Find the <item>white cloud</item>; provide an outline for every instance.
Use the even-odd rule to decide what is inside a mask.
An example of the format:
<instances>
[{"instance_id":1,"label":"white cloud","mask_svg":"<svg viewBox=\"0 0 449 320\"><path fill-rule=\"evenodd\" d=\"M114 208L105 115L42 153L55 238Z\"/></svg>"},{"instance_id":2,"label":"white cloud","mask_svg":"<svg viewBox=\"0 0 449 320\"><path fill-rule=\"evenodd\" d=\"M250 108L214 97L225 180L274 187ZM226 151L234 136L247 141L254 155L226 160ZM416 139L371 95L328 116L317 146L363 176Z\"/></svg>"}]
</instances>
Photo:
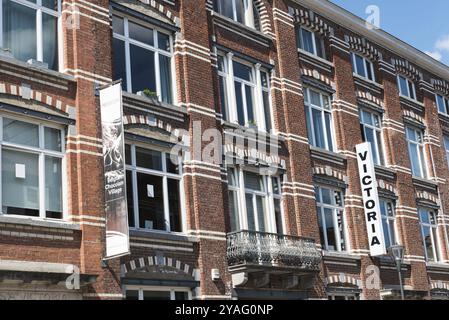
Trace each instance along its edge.
<instances>
[{"instance_id":1,"label":"white cloud","mask_svg":"<svg viewBox=\"0 0 449 320\"><path fill-rule=\"evenodd\" d=\"M442 59L442 54L438 51L429 52L431 51L425 51L426 54L438 61L441 61Z\"/></svg>"},{"instance_id":2,"label":"white cloud","mask_svg":"<svg viewBox=\"0 0 449 320\"><path fill-rule=\"evenodd\" d=\"M449 35L446 35L442 37L435 43L435 48L442 51L449 51Z\"/></svg>"}]
</instances>

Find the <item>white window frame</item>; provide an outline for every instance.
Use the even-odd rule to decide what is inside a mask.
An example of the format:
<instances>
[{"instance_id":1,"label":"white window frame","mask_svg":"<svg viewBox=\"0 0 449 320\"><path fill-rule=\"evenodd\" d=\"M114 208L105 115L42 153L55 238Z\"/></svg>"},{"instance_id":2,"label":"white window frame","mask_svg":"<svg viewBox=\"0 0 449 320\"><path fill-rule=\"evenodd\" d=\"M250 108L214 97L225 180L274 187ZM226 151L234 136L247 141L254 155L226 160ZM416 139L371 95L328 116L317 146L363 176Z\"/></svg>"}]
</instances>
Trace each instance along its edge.
<instances>
[{"instance_id":1,"label":"white window frame","mask_svg":"<svg viewBox=\"0 0 449 320\"><path fill-rule=\"evenodd\" d=\"M62 43L63 39L62 34L62 7L61 0L58 0L58 11L52 10L42 5L42 0L36 0L36 4L26 0L10 0L10 1L24 6L35 10L36 12L36 60L43 63L43 46L42 13L48 14L53 16L57 18L57 37L58 71L62 72L63 68L63 47ZM4 48L3 35L3 24L2 20L3 14L3 1L0 1L0 48Z\"/></svg>"},{"instance_id":2,"label":"white window frame","mask_svg":"<svg viewBox=\"0 0 449 320\"><path fill-rule=\"evenodd\" d=\"M163 233L184 233L186 229L186 222L183 172L181 157L178 157L179 165L179 174L167 173L166 160L171 154L165 149L134 142L130 142L126 141L125 144L130 146L131 164L126 164L126 171L130 171L132 176L133 200L133 207L134 227L130 227L130 229L135 230L156 232ZM165 222L166 230L140 228L139 201L138 196L137 173L162 177L163 191L164 218ZM168 192L168 179L178 180L179 182L180 216L181 232L171 231L169 205L168 201L169 197ZM161 152L162 171L146 168L138 167L136 164L136 147Z\"/></svg>"},{"instance_id":3,"label":"white window frame","mask_svg":"<svg viewBox=\"0 0 449 320\"><path fill-rule=\"evenodd\" d=\"M397 83L400 95L401 96L405 97L412 100L417 101L416 88L414 82L412 81L408 78L404 76L399 74L397 77ZM406 93L402 92L402 89L400 83L400 78L404 78L407 83L407 91ZM411 96L410 87L411 86L413 92L413 97Z\"/></svg>"},{"instance_id":4,"label":"white window frame","mask_svg":"<svg viewBox=\"0 0 449 320\"><path fill-rule=\"evenodd\" d=\"M351 293L337 292L327 293L328 299L329 300L337 300L335 299L338 295L338 297L344 297L344 300L360 300L360 296L359 294ZM352 298L354 299L349 299Z\"/></svg>"},{"instance_id":5,"label":"white window frame","mask_svg":"<svg viewBox=\"0 0 449 320\"><path fill-rule=\"evenodd\" d=\"M435 263L441 262L442 257L441 246L439 238L438 217L438 213L436 210L422 207L418 208L420 228L422 238L425 257L427 262L437 262ZM424 232L424 228L430 228L431 232L430 233L432 245L432 249L434 257L434 260L431 261L427 255L427 250L425 242ZM425 211L428 214L429 223L426 223L421 220L421 212ZM432 224L431 219L432 213L434 216L434 220L435 224ZM436 239L433 231L436 231Z\"/></svg>"},{"instance_id":6,"label":"white window frame","mask_svg":"<svg viewBox=\"0 0 449 320\"><path fill-rule=\"evenodd\" d=\"M229 191L236 191L237 195L237 209L239 227L237 231L248 230L248 224L246 202L246 195L250 193L253 197L254 222L256 229L250 231L260 232L257 212L256 196L260 196L264 198L265 206L267 212L265 212L265 217L267 224L264 232L267 233L279 234L277 229L274 205L274 198L281 200L280 204L281 210L282 227L284 235L287 231L286 230L285 218L283 206L283 198L280 189L278 194L274 194L273 187L272 178L277 179L278 181L279 188L281 188L281 181L280 177L260 174L255 170L251 170L249 167L244 169L230 166L227 168L234 170L237 184L237 186L231 186L228 184ZM249 189L245 187L244 174L246 172L250 172L262 176L263 185L264 191L260 191Z\"/></svg>"},{"instance_id":7,"label":"white window frame","mask_svg":"<svg viewBox=\"0 0 449 320\"><path fill-rule=\"evenodd\" d=\"M255 28L255 15L254 11L253 0L243 0L244 4L244 11L242 15L244 21L243 22L239 22L237 19L237 10L236 1L239 1L237 0L215 0L217 9L218 9L218 13L224 15L222 12L223 12L222 5L223 1L230 2L232 2L232 5L233 17L227 17L238 23L241 23L251 28Z\"/></svg>"},{"instance_id":8,"label":"white window frame","mask_svg":"<svg viewBox=\"0 0 449 320\"><path fill-rule=\"evenodd\" d=\"M296 29L299 31L297 31L299 39L298 38L299 50L300 50L307 53L317 57L318 59L322 59L326 60L326 55L324 43L324 38L323 40L320 36L318 39L321 43L322 48L323 52L322 53L323 57L320 57L317 50L318 50L316 44L317 42L317 38L315 32L307 28L301 26ZM310 52L305 49L304 50L304 45L302 35L302 30L304 30L312 34L312 42L313 52Z\"/></svg>"},{"instance_id":9,"label":"white window frame","mask_svg":"<svg viewBox=\"0 0 449 320\"><path fill-rule=\"evenodd\" d=\"M14 217L26 219L42 219L52 221L62 221L67 220L67 177L65 147L65 128L62 126L34 119L30 119L20 116L1 113L0 116L0 169L2 166L2 153L4 148L10 150L25 153L37 154L39 157L38 161L39 175L38 187L39 189L39 217L23 215L5 214L2 209L3 205L2 196L3 198L3 182L0 173L0 216ZM45 189L45 156L48 156L61 159L61 174L62 176L61 183L62 219L48 218L46 216ZM39 134L39 147L34 147L3 141L3 119L5 118L21 121L38 126ZM44 146L45 139L44 132L44 127L60 130L61 136L61 151L56 151L45 149Z\"/></svg>"},{"instance_id":10,"label":"white window frame","mask_svg":"<svg viewBox=\"0 0 449 320\"><path fill-rule=\"evenodd\" d=\"M448 115L449 111L449 98L441 94L437 93L435 95L435 99L438 112L438 113ZM443 112L440 111L440 107L438 97L439 97L442 99L443 103L443 107L445 111Z\"/></svg>"},{"instance_id":11,"label":"white window frame","mask_svg":"<svg viewBox=\"0 0 449 320\"><path fill-rule=\"evenodd\" d=\"M385 208L384 209L387 215L383 215L381 210L381 219L386 222L388 229L388 236L390 244L393 245L399 244L399 238L397 230L396 217L395 206L393 201L388 199L382 198L381 197L379 204L380 206L384 206ZM390 204L392 212L392 216L388 216L388 204ZM391 231L395 232L394 233L394 237L392 237ZM384 230L384 235L387 236L387 234Z\"/></svg>"},{"instance_id":12,"label":"white window frame","mask_svg":"<svg viewBox=\"0 0 449 320\"><path fill-rule=\"evenodd\" d=\"M362 77L368 80L369 81L376 82L376 77L374 71L374 66L372 62L372 61L357 53L351 52L351 56L354 73L356 75L360 77ZM363 60L363 61L365 76L361 75L359 72L358 67L356 61L356 56L357 56ZM372 77L372 79L369 78L367 64L370 66L370 70Z\"/></svg>"},{"instance_id":13,"label":"white window frame","mask_svg":"<svg viewBox=\"0 0 449 320\"><path fill-rule=\"evenodd\" d=\"M411 155L411 145L414 145L419 149L417 150L422 152L418 152L418 158L420 170L420 174L416 177L427 179L429 175L429 174L427 166L427 162L424 142L424 134L423 130L410 126L406 126L406 138L408 147L409 157L411 165L411 169L412 173L413 176L417 176L413 173L413 161ZM412 130L421 137L422 142L421 143L418 141L410 140L408 136L408 129Z\"/></svg>"},{"instance_id":14,"label":"white window frame","mask_svg":"<svg viewBox=\"0 0 449 320\"><path fill-rule=\"evenodd\" d=\"M113 15L122 19L123 19L123 35L113 32L113 38L124 42L125 53L126 91L133 94L132 85L131 62L131 57L130 44L152 52L154 53L155 75L157 99L162 102L160 66L159 56L162 55L170 58L171 80L171 96L172 104L177 105L176 86L176 77L174 57L174 52L173 35L171 32L145 22L134 19L118 12L114 12ZM153 46L130 38L129 33L129 24L130 22L141 26L153 30ZM169 36L170 40L170 52L160 49L159 50L158 33L162 33Z\"/></svg>"},{"instance_id":15,"label":"white window frame","mask_svg":"<svg viewBox=\"0 0 449 320\"><path fill-rule=\"evenodd\" d=\"M235 90L235 82L238 82L242 84L242 95L244 116L245 124L242 126L248 126L248 114L245 86L250 86L253 91L253 111L255 115L257 131L267 131L266 125L265 112L264 108L266 107L270 109L269 111L272 116L272 109L270 81L271 75L269 71L262 67L261 64L253 64L242 59L236 58L232 52L226 53L228 54L220 53L219 54L223 59L225 69L217 74L225 79L227 106L221 106L226 108L226 113L229 122L239 124L236 95ZM234 74L233 62L239 63L251 68L253 82L238 78ZM268 77L268 87L262 87L260 72L265 72ZM269 106L264 106L262 91L265 91L269 93L268 99L269 103ZM273 123L270 124L273 130ZM272 117L271 122L273 122L273 117Z\"/></svg>"},{"instance_id":16,"label":"white window frame","mask_svg":"<svg viewBox=\"0 0 449 320\"><path fill-rule=\"evenodd\" d=\"M312 108L321 112L321 117L322 125L324 129L323 136L324 134L325 146L323 149L333 152L337 149L336 143L332 110L331 96L319 90L312 88L304 87L304 91L307 91L305 96L304 102L308 115L309 116L305 118L310 120L310 124L309 124L311 131L309 135L312 139L309 138L309 144L315 147L322 148L317 146L315 134L313 118L312 113ZM331 142L333 147L331 150L327 135L327 128L324 114L326 113L330 114L330 124ZM321 106L318 106L311 103L311 98L310 91L314 91L320 95L320 102ZM329 109L324 108L324 98L327 97L329 105Z\"/></svg>"},{"instance_id":17,"label":"white window frame","mask_svg":"<svg viewBox=\"0 0 449 320\"><path fill-rule=\"evenodd\" d=\"M188 300L192 300L192 292L190 288L182 287L175 287L153 286L147 286L129 285L125 285L123 288L123 293L126 300L126 292L129 291L138 291L138 299L142 301L144 297L143 293L144 291L165 292L170 292L170 300L175 300L175 293L178 292L183 292L187 293L188 297Z\"/></svg>"},{"instance_id":18,"label":"white window frame","mask_svg":"<svg viewBox=\"0 0 449 320\"><path fill-rule=\"evenodd\" d=\"M386 156L385 147L383 142L384 138L382 127L382 114L376 113L364 108L360 108L360 123L363 127L365 139L367 135L366 136L365 127L373 130L377 133L380 133L380 141L378 141L378 135L376 134L374 136L375 142L375 146L373 146L374 150L373 151L377 153L377 158L379 159L379 163L375 163L376 165L385 166L386 164L386 159L385 154ZM373 123L375 123L374 118L376 115L379 120L379 127L364 122L362 112L369 113Z\"/></svg>"},{"instance_id":19,"label":"white window frame","mask_svg":"<svg viewBox=\"0 0 449 320\"><path fill-rule=\"evenodd\" d=\"M319 192L320 201L316 201L317 213L321 217L322 225L320 228L324 228L323 229L324 244L322 242L323 250L327 251L336 252L349 252L348 230L347 224L346 211L344 205L344 194L343 190L329 186L321 185L315 185L315 193ZM327 230L324 209L332 209L332 218L334 230L335 234L336 246L335 250L329 249L329 243L327 235ZM338 192L340 193L341 201L342 202L341 206L335 203L331 205L327 204L321 202L322 196L322 189L329 189L333 193ZM343 240L340 234L338 226L338 218L337 214L339 210L342 212L343 227L342 231L343 235ZM342 240L346 248L342 251L341 245ZM335 199L333 196L332 198L333 202Z\"/></svg>"}]
</instances>

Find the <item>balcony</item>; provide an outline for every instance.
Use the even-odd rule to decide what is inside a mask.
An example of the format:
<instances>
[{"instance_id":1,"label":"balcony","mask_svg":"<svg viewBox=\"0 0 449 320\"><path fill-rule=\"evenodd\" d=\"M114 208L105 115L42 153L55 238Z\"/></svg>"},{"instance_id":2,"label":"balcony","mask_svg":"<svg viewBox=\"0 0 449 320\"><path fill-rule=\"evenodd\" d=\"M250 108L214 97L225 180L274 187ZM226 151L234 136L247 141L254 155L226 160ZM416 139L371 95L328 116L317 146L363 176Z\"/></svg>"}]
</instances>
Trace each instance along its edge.
<instances>
[{"instance_id":1,"label":"balcony","mask_svg":"<svg viewBox=\"0 0 449 320\"><path fill-rule=\"evenodd\" d=\"M231 272L244 269L247 271L256 271L253 269L270 269L280 271L292 270L296 272L301 271L318 271L321 260L321 254L316 248L314 239L250 231L239 231L227 234L227 254L228 264Z\"/></svg>"}]
</instances>

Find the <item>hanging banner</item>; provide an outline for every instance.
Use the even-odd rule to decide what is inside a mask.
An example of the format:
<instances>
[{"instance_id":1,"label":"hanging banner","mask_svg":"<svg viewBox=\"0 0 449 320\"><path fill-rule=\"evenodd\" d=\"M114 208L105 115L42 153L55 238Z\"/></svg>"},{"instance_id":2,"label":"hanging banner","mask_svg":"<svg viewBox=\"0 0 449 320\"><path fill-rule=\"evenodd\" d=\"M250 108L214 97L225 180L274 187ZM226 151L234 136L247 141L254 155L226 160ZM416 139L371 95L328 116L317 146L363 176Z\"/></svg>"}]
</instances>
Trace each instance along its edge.
<instances>
[{"instance_id":1,"label":"hanging banner","mask_svg":"<svg viewBox=\"0 0 449 320\"><path fill-rule=\"evenodd\" d=\"M118 83L100 90L100 101L102 130L104 169L105 203L106 221L106 259L109 259L129 254L130 250L129 243L129 234L126 191L126 180L125 161L123 117L122 104L122 91L121 84Z\"/></svg>"},{"instance_id":2,"label":"hanging banner","mask_svg":"<svg viewBox=\"0 0 449 320\"><path fill-rule=\"evenodd\" d=\"M385 255L386 251L381 217L380 208L374 164L372 154L371 144L367 142L356 146L356 150L357 156L359 173L363 199L365 218L368 236L370 251L371 256L378 256Z\"/></svg>"}]
</instances>

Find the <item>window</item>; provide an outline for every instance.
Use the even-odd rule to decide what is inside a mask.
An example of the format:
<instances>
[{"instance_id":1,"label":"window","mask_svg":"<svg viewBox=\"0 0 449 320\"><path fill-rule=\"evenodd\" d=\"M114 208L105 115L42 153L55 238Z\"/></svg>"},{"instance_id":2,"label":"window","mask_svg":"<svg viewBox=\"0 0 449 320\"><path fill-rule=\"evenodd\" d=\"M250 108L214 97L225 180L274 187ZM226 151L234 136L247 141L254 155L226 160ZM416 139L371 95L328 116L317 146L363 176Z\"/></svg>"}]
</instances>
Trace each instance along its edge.
<instances>
[{"instance_id":1,"label":"window","mask_svg":"<svg viewBox=\"0 0 449 320\"><path fill-rule=\"evenodd\" d=\"M316 186L315 188L317 207L318 220L320 229L320 236L323 249L329 251L347 251L346 228L346 223L344 213L343 200L341 191L327 187Z\"/></svg>"},{"instance_id":2,"label":"window","mask_svg":"<svg viewBox=\"0 0 449 320\"><path fill-rule=\"evenodd\" d=\"M298 47L303 50L311 54L319 57L325 59L325 54L324 39L319 36L315 33L301 27L300 26L297 30Z\"/></svg>"},{"instance_id":3,"label":"window","mask_svg":"<svg viewBox=\"0 0 449 320\"><path fill-rule=\"evenodd\" d=\"M0 47L8 49L16 59L23 61L27 61L31 59L46 63L49 69L58 70L58 21L61 15L61 2L54 0L2 0L0 3L1 18L0 27Z\"/></svg>"},{"instance_id":4,"label":"window","mask_svg":"<svg viewBox=\"0 0 449 320\"><path fill-rule=\"evenodd\" d=\"M309 88L305 88L305 108L307 124L308 136L310 144L316 147L332 151L334 151L334 146L332 128L333 127L330 100L329 96Z\"/></svg>"},{"instance_id":5,"label":"window","mask_svg":"<svg viewBox=\"0 0 449 320\"><path fill-rule=\"evenodd\" d=\"M63 219L63 186L62 182L63 176L64 138L63 130L36 123L22 121L7 117L0 118L1 126L1 182L2 188L1 201L3 214L58 219Z\"/></svg>"},{"instance_id":6,"label":"window","mask_svg":"<svg viewBox=\"0 0 449 320\"><path fill-rule=\"evenodd\" d=\"M426 178L427 174L425 158L424 154L423 133L422 131L410 127L406 127L406 134L409 152L410 159L412 168L412 174L417 177Z\"/></svg>"},{"instance_id":7,"label":"window","mask_svg":"<svg viewBox=\"0 0 449 320\"><path fill-rule=\"evenodd\" d=\"M448 163L448 167L449 165L449 138L448 136L444 136L444 143L446 156Z\"/></svg>"},{"instance_id":8,"label":"window","mask_svg":"<svg viewBox=\"0 0 449 320\"><path fill-rule=\"evenodd\" d=\"M352 58L352 63L353 73L357 74L362 77L372 81L375 81L374 70L373 63L367 59L358 54L354 53L351 54Z\"/></svg>"},{"instance_id":9,"label":"window","mask_svg":"<svg viewBox=\"0 0 449 320\"><path fill-rule=\"evenodd\" d=\"M439 112L445 114L449 114L449 98L447 98L439 94L436 94L436 101L438 109Z\"/></svg>"},{"instance_id":10,"label":"window","mask_svg":"<svg viewBox=\"0 0 449 320\"><path fill-rule=\"evenodd\" d=\"M258 11L253 2L253 0L215 0L214 6L214 10L219 13L235 21L246 25L255 29L260 30L260 19Z\"/></svg>"},{"instance_id":11,"label":"window","mask_svg":"<svg viewBox=\"0 0 449 320\"><path fill-rule=\"evenodd\" d=\"M400 75L398 75L398 83L400 95L407 97L411 99L416 100L416 92L414 83L410 80Z\"/></svg>"},{"instance_id":12,"label":"window","mask_svg":"<svg viewBox=\"0 0 449 320\"><path fill-rule=\"evenodd\" d=\"M380 207L385 243L386 248L389 248L390 246L398 244L396 237L395 226L395 218L394 207L393 202L388 200L380 199Z\"/></svg>"},{"instance_id":13,"label":"window","mask_svg":"<svg viewBox=\"0 0 449 320\"><path fill-rule=\"evenodd\" d=\"M363 109L360 112L360 124L362 136L364 142L370 142L373 156L374 163L377 165L385 165L384 157L382 141L381 116L378 114L367 111Z\"/></svg>"},{"instance_id":14,"label":"window","mask_svg":"<svg viewBox=\"0 0 449 320\"><path fill-rule=\"evenodd\" d=\"M125 292L126 300L160 300L191 300L191 293L190 289L186 288L179 288L157 287L147 287L127 286Z\"/></svg>"},{"instance_id":15,"label":"window","mask_svg":"<svg viewBox=\"0 0 449 320\"><path fill-rule=\"evenodd\" d=\"M328 294L328 300L344 301L347 300L359 300L359 294L353 293L332 293Z\"/></svg>"},{"instance_id":16,"label":"window","mask_svg":"<svg viewBox=\"0 0 449 320\"><path fill-rule=\"evenodd\" d=\"M231 231L247 230L252 231L282 234L286 233L285 232L282 209L282 201L280 179L276 177L261 175L248 171L239 170L235 168L228 168L228 186L229 206L231 226Z\"/></svg>"},{"instance_id":17,"label":"window","mask_svg":"<svg viewBox=\"0 0 449 320\"><path fill-rule=\"evenodd\" d=\"M173 103L172 55L173 50L172 45L172 35L160 30L131 21L125 18L114 15L112 20L113 32L114 80L122 79L123 89L129 92L136 93L142 90L147 95L151 95L156 97L161 101L168 103Z\"/></svg>"},{"instance_id":18,"label":"window","mask_svg":"<svg viewBox=\"0 0 449 320\"><path fill-rule=\"evenodd\" d=\"M436 262L441 260L438 241L437 211L421 208L419 210L421 230L423 239L423 243L425 251L426 260L430 262Z\"/></svg>"},{"instance_id":19,"label":"window","mask_svg":"<svg viewBox=\"0 0 449 320\"><path fill-rule=\"evenodd\" d=\"M181 232L182 230L181 172L180 160L176 163L172 162L170 154L163 152L127 144L125 148L126 154L126 169L127 195L129 222L131 228L177 232Z\"/></svg>"},{"instance_id":20,"label":"window","mask_svg":"<svg viewBox=\"0 0 449 320\"><path fill-rule=\"evenodd\" d=\"M271 102L269 79L268 71L238 59L233 59L232 53L225 56L221 55L218 56L218 71L220 91L220 101L222 108L223 116L225 120L244 126L250 126L262 131L268 131L272 130Z\"/></svg>"}]
</instances>

